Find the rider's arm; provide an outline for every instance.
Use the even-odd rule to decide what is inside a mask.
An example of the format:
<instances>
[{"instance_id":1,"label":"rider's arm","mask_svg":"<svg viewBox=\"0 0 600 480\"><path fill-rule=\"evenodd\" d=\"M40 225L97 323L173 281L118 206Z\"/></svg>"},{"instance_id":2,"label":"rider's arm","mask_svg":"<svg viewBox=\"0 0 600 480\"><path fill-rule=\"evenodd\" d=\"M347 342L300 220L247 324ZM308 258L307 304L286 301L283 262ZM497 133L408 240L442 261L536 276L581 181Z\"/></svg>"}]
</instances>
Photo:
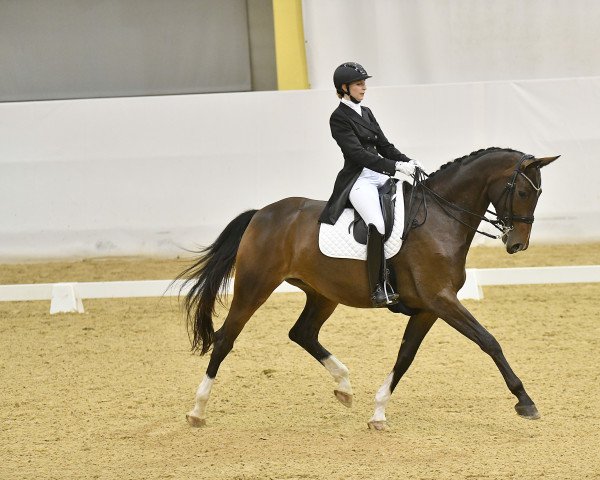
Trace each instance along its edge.
<instances>
[{"instance_id":1,"label":"rider's arm","mask_svg":"<svg viewBox=\"0 0 600 480\"><path fill-rule=\"evenodd\" d=\"M393 159L383 157L377 154L372 153L365 149L359 140L349 120L342 115L339 115L334 112L330 119L331 134L341 149L346 160L366 168L388 175L394 175L396 163Z\"/></svg>"}]
</instances>

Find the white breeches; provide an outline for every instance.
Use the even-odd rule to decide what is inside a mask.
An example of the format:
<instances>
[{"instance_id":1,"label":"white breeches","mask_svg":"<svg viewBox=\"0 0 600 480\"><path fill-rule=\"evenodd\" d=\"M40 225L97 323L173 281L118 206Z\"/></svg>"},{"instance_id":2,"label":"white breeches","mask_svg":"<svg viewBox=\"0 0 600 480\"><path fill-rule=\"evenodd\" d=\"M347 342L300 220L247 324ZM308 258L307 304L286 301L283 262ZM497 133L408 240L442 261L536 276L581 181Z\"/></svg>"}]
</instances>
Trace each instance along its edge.
<instances>
[{"instance_id":1,"label":"white breeches","mask_svg":"<svg viewBox=\"0 0 600 480\"><path fill-rule=\"evenodd\" d=\"M378 187L382 185L381 180L378 180L361 176L357 179L350 192L349 199L355 209L367 225L373 224L381 235L385 235L385 229L383 217L379 200Z\"/></svg>"}]
</instances>

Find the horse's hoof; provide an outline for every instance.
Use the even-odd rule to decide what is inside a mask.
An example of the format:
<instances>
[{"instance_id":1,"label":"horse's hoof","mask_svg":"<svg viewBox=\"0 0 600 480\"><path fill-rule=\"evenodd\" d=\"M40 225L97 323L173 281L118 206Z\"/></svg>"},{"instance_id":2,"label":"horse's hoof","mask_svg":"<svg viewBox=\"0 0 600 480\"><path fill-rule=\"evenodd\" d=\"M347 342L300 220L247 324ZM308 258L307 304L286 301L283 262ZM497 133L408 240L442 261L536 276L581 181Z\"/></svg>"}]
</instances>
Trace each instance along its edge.
<instances>
[{"instance_id":1,"label":"horse's hoof","mask_svg":"<svg viewBox=\"0 0 600 480\"><path fill-rule=\"evenodd\" d=\"M337 390L334 390L334 394L340 403L349 408L352 406L352 401L353 397L352 394L351 394Z\"/></svg>"},{"instance_id":2,"label":"horse's hoof","mask_svg":"<svg viewBox=\"0 0 600 480\"><path fill-rule=\"evenodd\" d=\"M540 415L535 405L522 405L516 404L515 409L518 415L525 419L534 420L539 419Z\"/></svg>"},{"instance_id":3,"label":"horse's hoof","mask_svg":"<svg viewBox=\"0 0 600 480\"><path fill-rule=\"evenodd\" d=\"M382 431L387 429L387 422L384 420L372 420L368 422L368 428L373 430Z\"/></svg>"},{"instance_id":4,"label":"horse's hoof","mask_svg":"<svg viewBox=\"0 0 600 480\"><path fill-rule=\"evenodd\" d=\"M191 414L186 414L186 419L189 425L192 427L198 428L206 426L206 420L202 418L200 418Z\"/></svg>"}]
</instances>

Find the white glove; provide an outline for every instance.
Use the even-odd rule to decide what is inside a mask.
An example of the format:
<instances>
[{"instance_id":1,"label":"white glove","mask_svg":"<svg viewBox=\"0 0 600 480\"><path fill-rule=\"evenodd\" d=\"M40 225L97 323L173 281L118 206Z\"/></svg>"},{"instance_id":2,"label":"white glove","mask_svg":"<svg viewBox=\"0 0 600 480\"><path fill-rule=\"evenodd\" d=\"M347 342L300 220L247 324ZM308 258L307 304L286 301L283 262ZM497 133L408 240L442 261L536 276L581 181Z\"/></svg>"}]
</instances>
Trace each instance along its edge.
<instances>
[{"instance_id":1,"label":"white glove","mask_svg":"<svg viewBox=\"0 0 600 480\"><path fill-rule=\"evenodd\" d=\"M411 162L405 162L397 161L395 167L396 171L397 171L405 175L410 176L414 175L415 169L415 164Z\"/></svg>"},{"instance_id":2,"label":"white glove","mask_svg":"<svg viewBox=\"0 0 600 480\"><path fill-rule=\"evenodd\" d=\"M409 164L410 163L417 167L422 171L425 172L425 168L422 164L422 163L417 160L413 160L415 159L411 160L410 160Z\"/></svg>"}]
</instances>

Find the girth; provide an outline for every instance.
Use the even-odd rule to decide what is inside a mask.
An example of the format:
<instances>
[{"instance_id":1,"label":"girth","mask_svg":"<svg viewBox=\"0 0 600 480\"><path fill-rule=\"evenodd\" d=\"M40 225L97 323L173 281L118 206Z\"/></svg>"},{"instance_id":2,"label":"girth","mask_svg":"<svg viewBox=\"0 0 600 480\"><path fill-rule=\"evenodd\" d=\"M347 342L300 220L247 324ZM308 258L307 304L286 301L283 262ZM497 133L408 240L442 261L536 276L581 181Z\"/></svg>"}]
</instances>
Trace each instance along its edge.
<instances>
[{"instance_id":1,"label":"girth","mask_svg":"<svg viewBox=\"0 0 600 480\"><path fill-rule=\"evenodd\" d=\"M397 185L398 179L390 178L385 184L378 189L379 195L379 199L385 227L384 241L390 237L393 227ZM365 222L355 210L354 219L349 225L348 232L352 231L354 239L361 244L366 245L367 241L367 237L368 227Z\"/></svg>"}]
</instances>

